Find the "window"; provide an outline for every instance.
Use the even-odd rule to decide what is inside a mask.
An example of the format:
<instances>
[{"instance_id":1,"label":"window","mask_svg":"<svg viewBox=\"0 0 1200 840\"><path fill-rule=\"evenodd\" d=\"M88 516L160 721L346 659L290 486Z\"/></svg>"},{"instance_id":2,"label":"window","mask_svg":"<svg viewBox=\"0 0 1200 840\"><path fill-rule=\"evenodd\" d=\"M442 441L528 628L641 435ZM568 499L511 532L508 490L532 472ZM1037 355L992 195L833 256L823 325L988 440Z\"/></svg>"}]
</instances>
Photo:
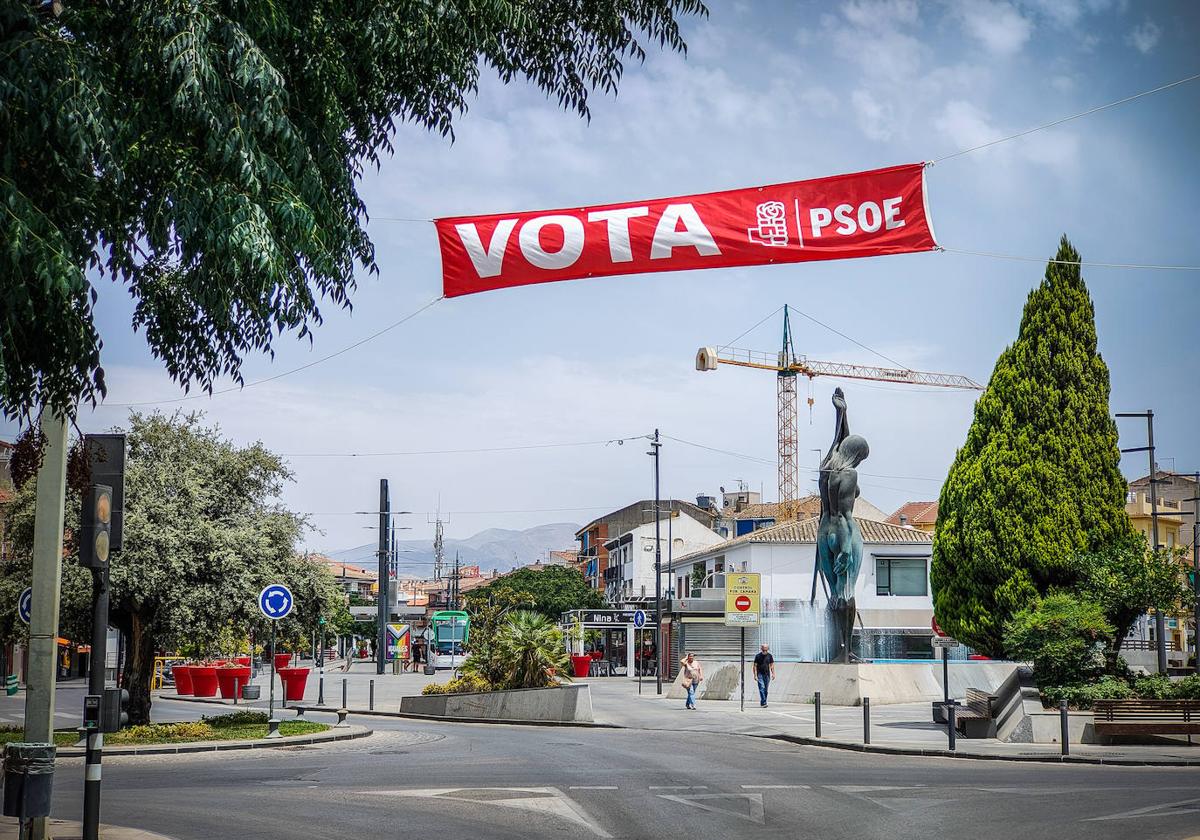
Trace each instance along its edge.
<instances>
[{"instance_id":1,"label":"window","mask_svg":"<svg viewBox=\"0 0 1200 840\"><path fill-rule=\"evenodd\" d=\"M928 594L927 562L926 558L877 558L876 577L877 595L914 596L924 596Z\"/></svg>"}]
</instances>

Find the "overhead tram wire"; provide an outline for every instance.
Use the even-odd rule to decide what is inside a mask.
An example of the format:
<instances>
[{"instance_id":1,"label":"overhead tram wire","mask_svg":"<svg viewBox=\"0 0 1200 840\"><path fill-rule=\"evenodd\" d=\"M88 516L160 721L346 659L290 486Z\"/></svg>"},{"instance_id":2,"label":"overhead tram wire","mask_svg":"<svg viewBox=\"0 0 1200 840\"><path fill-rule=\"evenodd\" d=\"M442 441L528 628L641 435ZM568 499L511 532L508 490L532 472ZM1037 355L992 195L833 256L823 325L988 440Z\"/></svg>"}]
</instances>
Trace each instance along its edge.
<instances>
[{"instance_id":1,"label":"overhead tram wire","mask_svg":"<svg viewBox=\"0 0 1200 840\"><path fill-rule=\"evenodd\" d=\"M1200 271L1200 266L1121 263L1102 262L1082 260L1076 261L1002 254L997 253L944 247L939 246L939 250L950 253L1026 262L1045 263L1086 267L1157 270L1162 271Z\"/></svg>"},{"instance_id":2,"label":"overhead tram wire","mask_svg":"<svg viewBox=\"0 0 1200 840\"><path fill-rule=\"evenodd\" d=\"M419 315L445 298L438 296L389 325L339 350L295 368L264 378L247 382L239 386L203 393L165 400L124 403L103 403L101 407L120 408L129 408L170 404L215 397L224 394L243 391L247 388L267 383L306 370L357 348L387 333Z\"/></svg>"},{"instance_id":3,"label":"overhead tram wire","mask_svg":"<svg viewBox=\"0 0 1200 840\"><path fill-rule=\"evenodd\" d=\"M626 442L648 438L648 435L635 435L620 438L554 443L525 444L508 446L453 449L403 451L389 452L354 452L280 453L280 457L344 457L357 458L361 457L374 458L490 453L590 446L615 444L622 445Z\"/></svg>"}]
</instances>

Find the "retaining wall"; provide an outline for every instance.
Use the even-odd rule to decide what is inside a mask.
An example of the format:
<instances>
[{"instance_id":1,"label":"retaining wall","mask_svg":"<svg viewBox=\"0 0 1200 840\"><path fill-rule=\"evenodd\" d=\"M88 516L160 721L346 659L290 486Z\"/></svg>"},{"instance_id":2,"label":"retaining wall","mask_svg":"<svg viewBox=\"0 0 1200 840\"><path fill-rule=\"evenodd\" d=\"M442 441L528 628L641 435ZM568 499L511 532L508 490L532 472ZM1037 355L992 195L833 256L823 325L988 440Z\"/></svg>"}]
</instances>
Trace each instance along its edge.
<instances>
[{"instance_id":1,"label":"retaining wall","mask_svg":"<svg viewBox=\"0 0 1200 840\"><path fill-rule=\"evenodd\" d=\"M481 693L408 696L401 698L400 713L451 719L529 722L590 723L594 721L589 685L579 684L549 688L512 690Z\"/></svg>"}]
</instances>

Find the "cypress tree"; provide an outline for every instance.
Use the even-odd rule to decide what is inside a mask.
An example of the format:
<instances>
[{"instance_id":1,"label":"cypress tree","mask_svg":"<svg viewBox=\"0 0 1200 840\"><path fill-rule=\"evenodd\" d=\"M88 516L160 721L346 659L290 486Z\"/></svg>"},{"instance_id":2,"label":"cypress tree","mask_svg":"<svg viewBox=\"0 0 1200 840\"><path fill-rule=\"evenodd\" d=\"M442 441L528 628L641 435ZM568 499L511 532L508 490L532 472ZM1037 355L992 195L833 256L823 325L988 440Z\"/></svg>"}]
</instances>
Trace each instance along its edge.
<instances>
[{"instance_id":1,"label":"cypress tree","mask_svg":"<svg viewBox=\"0 0 1200 840\"><path fill-rule=\"evenodd\" d=\"M1004 622L1053 588L1068 588L1076 583L1076 553L1095 550L1131 533L1124 507L1126 483L1120 471L1116 426L1109 409L1110 385L1108 368L1097 351L1094 308L1078 264L1048 263L1043 281L1027 298L1017 339L999 357L987 387L975 406L974 420L941 491L931 573L937 622L949 633L988 655L1002 655ZM1055 259L1075 263L1081 259L1064 235Z\"/></svg>"}]
</instances>

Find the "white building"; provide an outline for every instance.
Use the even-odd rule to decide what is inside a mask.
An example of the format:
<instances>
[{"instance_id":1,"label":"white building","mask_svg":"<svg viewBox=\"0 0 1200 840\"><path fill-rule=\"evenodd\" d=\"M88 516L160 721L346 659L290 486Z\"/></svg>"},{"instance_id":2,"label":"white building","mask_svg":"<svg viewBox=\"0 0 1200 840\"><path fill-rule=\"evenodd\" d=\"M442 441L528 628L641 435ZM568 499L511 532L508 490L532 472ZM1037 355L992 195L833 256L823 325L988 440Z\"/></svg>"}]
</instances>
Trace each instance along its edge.
<instances>
[{"instance_id":1,"label":"white building","mask_svg":"<svg viewBox=\"0 0 1200 840\"><path fill-rule=\"evenodd\" d=\"M655 556L655 525L653 521L636 526L603 544L608 554L608 563L604 573L604 590L606 599L613 604L638 602L653 599L655 594L654 570ZM686 510L664 511L662 520L659 524L659 537L661 541L662 591L665 598L673 578L668 571L671 560L682 555L689 555L722 542L722 538L702 522L692 517Z\"/></svg>"},{"instance_id":2,"label":"white building","mask_svg":"<svg viewBox=\"0 0 1200 840\"><path fill-rule=\"evenodd\" d=\"M737 640L739 629L724 627L721 616L726 572L758 572L761 576L764 623L761 633L780 660L804 658L797 639L796 614L807 608L814 594L815 542L819 519L813 518L767 527L675 559L670 570L678 600L675 611L681 626L673 629L671 645L722 659ZM915 529L857 517L864 541L863 561L856 588L856 605L859 616L857 652L865 658L931 658L930 640L933 611L929 572L932 550L932 535ZM823 611L827 602L822 579L816 576L816 606ZM756 630L752 644L757 645L760 637Z\"/></svg>"}]
</instances>

